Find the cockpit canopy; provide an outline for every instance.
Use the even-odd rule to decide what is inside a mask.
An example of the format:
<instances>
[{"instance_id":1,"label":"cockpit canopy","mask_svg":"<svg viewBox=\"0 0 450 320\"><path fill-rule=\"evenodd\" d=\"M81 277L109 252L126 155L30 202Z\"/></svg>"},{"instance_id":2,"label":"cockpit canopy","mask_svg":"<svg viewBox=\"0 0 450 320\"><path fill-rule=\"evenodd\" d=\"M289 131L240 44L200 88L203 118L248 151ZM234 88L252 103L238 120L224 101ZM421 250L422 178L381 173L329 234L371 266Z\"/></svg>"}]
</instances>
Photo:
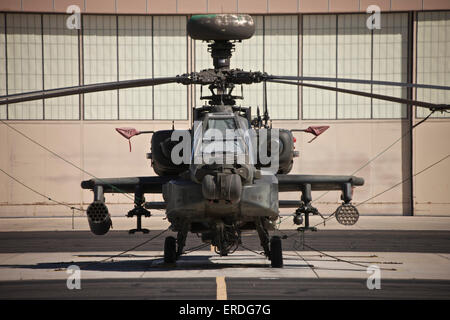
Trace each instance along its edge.
<instances>
[{"instance_id":1,"label":"cockpit canopy","mask_svg":"<svg viewBox=\"0 0 450 320\"><path fill-rule=\"evenodd\" d=\"M239 121L240 117L233 113L222 113L218 114L212 114L206 115L204 120L197 122L194 126L195 130L194 135L193 147L194 163L197 164L203 163L208 164L218 164L251 163L251 142L248 135L248 126L247 121Z\"/></svg>"}]
</instances>

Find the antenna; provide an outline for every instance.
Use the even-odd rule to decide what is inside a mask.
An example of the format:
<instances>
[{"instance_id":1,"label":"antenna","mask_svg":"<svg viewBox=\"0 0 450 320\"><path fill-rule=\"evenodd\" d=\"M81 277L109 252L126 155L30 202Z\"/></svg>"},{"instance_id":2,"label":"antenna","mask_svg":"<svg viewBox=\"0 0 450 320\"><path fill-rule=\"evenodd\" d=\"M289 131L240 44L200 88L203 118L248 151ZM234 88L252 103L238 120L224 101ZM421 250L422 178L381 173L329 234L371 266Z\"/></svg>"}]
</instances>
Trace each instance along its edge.
<instances>
[{"instance_id":1,"label":"antenna","mask_svg":"<svg viewBox=\"0 0 450 320\"><path fill-rule=\"evenodd\" d=\"M270 118L268 111L267 100L267 88L266 81L264 81L263 84L264 97L263 101L264 115L264 127L267 128L268 121Z\"/></svg>"},{"instance_id":2,"label":"antenna","mask_svg":"<svg viewBox=\"0 0 450 320\"><path fill-rule=\"evenodd\" d=\"M260 113L260 109L258 105L257 108L257 127L260 128L261 128L262 124L262 119Z\"/></svg>"}]
</instances>

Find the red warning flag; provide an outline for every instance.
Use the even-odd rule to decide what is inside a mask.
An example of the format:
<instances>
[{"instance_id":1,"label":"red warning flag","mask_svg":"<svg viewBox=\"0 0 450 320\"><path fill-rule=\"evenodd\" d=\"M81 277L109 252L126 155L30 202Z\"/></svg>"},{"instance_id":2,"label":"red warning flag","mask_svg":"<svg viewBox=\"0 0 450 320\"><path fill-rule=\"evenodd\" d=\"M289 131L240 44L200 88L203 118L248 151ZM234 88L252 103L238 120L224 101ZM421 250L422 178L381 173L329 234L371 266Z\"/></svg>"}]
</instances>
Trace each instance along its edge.
<instances>
[{"instance_id":1,"label":"red warning flag","mask_svg":"<svg viewBox=\"0 0 450 320\"><path fill-rule=\"evenodd\" d=\"M304 130L304 131L312 134L317 137L318 136L324 132L330 127L328 126L311 126Z\"/></svg>"},{"instance_id":2,"label":"red warning flag","mask_svg":"<svg viewBox=\"0 0 450 320\"><path fill-rule=\"evenodd\" d=\"M130 152L131 152L131 143L130 139L134 136L138 135L142 132L140 132L134 128L116 128L116 131L128 140Z\"/></svg>"},{"instance_id":3,"label":"red warning flag","mask_svg":"<svg viewBox=\"0 0 450 320\"><path fill-rule=\"evenodd\" d=\"M129 139L134 136L140 134L140 132L134 128L116 128L116 131L121 134L121 135L127 139Z\"/></svg>"}]
</instances>

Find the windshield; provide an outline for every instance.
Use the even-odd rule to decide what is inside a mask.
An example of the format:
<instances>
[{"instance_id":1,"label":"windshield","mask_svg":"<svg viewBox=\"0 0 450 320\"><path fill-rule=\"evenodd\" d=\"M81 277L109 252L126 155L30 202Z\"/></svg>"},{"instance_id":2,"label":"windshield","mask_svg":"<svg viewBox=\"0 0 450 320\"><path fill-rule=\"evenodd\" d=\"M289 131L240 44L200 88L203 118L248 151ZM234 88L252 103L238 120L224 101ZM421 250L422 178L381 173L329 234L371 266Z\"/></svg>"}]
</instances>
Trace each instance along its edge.
<instances>
[{"instance_id":1,"label":"windshield","mask_svg":"<svg viewBox=\"0 0 450 320\"><path fill-rule=\"evenodd\" d=\"M195 154L197 158L201 153L204 162L211 164L211 163L224 164L222 163L231 164L236 162L241 163L246 163L248 159L247 145L241 130L237 130L236 120L232 117L224 117L222 118L212 118L208 119L205 130L202 137L197 136L202 142L195 150L200 152Z\"/></svg>"},{"instance_id":2,"label":"windshield","mask_svg":"<svg viewBox=\"0 0 450 320\"><path fill-rule=\"evenodd\" d=\"M229 130L235 130L236 128L236 124L234 118L224 118L222 119L209 119L208 122L206 130L213 129L219 130L222 134L222 136L226 138L226 131Z\"/></svg>"}]
</instances>

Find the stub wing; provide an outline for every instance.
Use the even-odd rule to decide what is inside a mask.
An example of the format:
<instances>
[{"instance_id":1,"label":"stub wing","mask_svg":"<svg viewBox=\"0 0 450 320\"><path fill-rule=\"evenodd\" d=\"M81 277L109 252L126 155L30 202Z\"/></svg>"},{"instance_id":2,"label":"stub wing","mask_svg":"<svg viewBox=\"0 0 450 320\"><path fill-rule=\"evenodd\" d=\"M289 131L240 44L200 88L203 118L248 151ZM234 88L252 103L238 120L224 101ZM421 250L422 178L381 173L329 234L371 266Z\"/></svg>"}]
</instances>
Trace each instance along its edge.
<instances>
[{"instance_id":1,"label":"stub wing","mask_svg":"<svg viewBox=\"0 0 450 320\"><path fill-rule=\"evenodd\" d=\"M353 187L364 185L364 179L359 177L351 176L317 175L277 175L279 192L299 191L301 195L300 201L279 200L279 207L284 208L290 208L295 207L299 208L295 211L294 224L302 225L304 219L305 226L301 230L316 230L314 226L310 228L309 221L309 214L319 214L319 211L311 205L312 201L312 191L342 191L342 197L343 203L336 210L334 214L338 222L344 225L353 225L358 221L359 213L356 207L351 204L353 193Z\"/></svg>"},{"instance_id":2,"label":"stub wing","mask_svg":"<svg viewBox=\"0 0 450 320\"><path fill-rule=\"evenodd\" d=\"M162 177L158 176L148 176L144 177L105 178L97 178L84 181L80 184L82 188L92 190L94 194L94 200L88 207L86 211L90 228L93 233L97 235L103 235L108 232L112 225L111 216L105 202L105 193L134 193L134 208L128 212L127 217L137 216L137 225L136 229L129 230L130 233L141 232L148 234L149 230L141 227L141 220L142 216L150 218L151 214L147 209L162 209L166 207L166 202L155 202L145 203L144 193L162 193L163 186L172 180L176 179L177 177L166 176Z\"/></svg>"},{"instance_id":3,"label":"stub wing","mask_svg":"<svg viewBox=\"0 0 450 320\"><path fill-rule=\"evenodd\" d=\"M278 180L278 184L279 192L285 192L300 191L304 190L305 186L310 185L311 191L330 190L342 190L347 187L362 186L364 183L364 179L359 177L351 176L323 175L299 175L291 174L287 175L281 174L276 175Z\"/></svg>"},{"instance_id":4,"label":"stub wing","mask_svg":"<svg viewBox=\"0 0 450 320\"><path fill-rule=\"evenodd\" d=\"M147 176L145 177L136 177L114 178L99 178L87 180L81 183L81 187L84 189L88 189L93 190L97 187L102 187L104 193L135 193L138 186L143 193L162 193L162 186L172 180L176 179L176 177L166 176Z\"/></svg>"}]
</instances>

